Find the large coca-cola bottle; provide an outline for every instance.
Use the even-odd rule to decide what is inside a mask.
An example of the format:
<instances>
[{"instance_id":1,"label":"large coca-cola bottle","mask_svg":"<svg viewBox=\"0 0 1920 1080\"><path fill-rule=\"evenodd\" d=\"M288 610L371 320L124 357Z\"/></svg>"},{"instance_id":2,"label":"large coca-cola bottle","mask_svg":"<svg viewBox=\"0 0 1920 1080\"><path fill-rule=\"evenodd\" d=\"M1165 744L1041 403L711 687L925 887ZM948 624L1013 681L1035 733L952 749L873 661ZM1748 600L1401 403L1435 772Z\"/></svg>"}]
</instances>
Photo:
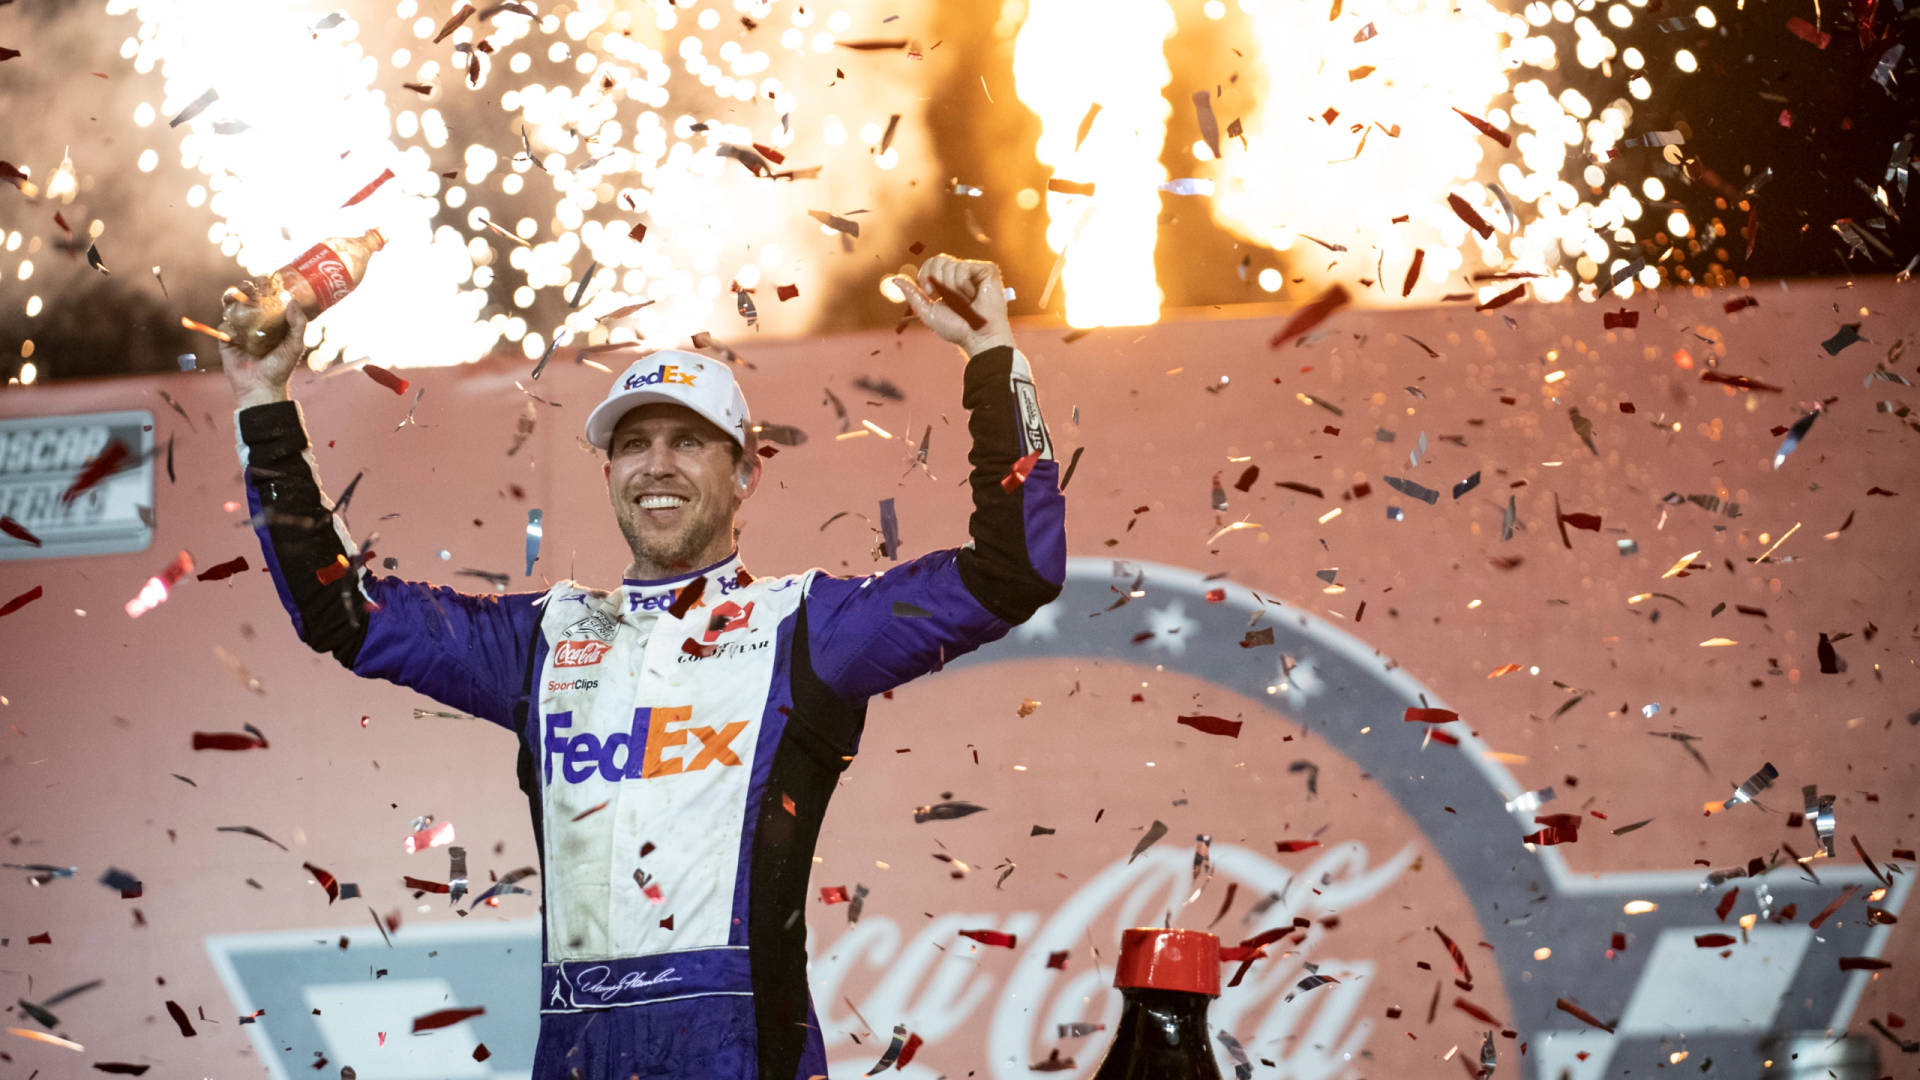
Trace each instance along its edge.
<instances>
[{"instance_id":1,"label":"large coca-cola bottle","mask_svg":"<svg viewBox=\"0 0 1920 1080\"><path fill-rule=\"evenodd\" d=\"M1211 1048L1207 1009L1211 999L1219 995L1221 951L1216 935L1202 931L1143 928L1125 929L1113 984L1122 990L1123 1011L1112 1043L1093 1080L1222 1080Z\"/></svg>"},{"instance_id":2,"label":"large coca-cola bottle","mask_svg":"<svg viewBox=\"0 0 1920 1080\"><path fill-rule=\"evenodd\" d=\"M223 296L225 326L249 354L258 358L272 351L286 336L286 303L297 302L310 319L340 301L361 282L372 254L385 246L385 239L376 228L356 237L331 238L313 246L293 262L273 272L265 281L248 280L227 289Z\"/></svg>"}]
</instances>

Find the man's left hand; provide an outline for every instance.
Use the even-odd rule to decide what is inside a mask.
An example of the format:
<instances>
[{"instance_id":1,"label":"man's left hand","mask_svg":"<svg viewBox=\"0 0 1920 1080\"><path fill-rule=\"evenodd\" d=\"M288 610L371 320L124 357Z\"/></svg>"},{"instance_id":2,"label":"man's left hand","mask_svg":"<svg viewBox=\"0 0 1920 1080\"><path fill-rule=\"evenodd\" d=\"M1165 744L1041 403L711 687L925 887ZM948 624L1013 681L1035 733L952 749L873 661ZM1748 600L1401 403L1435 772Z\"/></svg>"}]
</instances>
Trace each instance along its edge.
<instances>
[{"instance_id":1,"label":"man's left hand","mask_svg":"<svg viewBox=\"0 0 1920 1080\"><path fill-rule=\"evenodd\" d=\"M897 274L891 279L904 295L914 315L943 339L960 347L971 356L997 346L1014 345L999 266L989 261L960 259L941 253L920 266L916 280ZM974 314L979 325L973 325L958 307L963 307Z\"/></svg>"}]
</instances>

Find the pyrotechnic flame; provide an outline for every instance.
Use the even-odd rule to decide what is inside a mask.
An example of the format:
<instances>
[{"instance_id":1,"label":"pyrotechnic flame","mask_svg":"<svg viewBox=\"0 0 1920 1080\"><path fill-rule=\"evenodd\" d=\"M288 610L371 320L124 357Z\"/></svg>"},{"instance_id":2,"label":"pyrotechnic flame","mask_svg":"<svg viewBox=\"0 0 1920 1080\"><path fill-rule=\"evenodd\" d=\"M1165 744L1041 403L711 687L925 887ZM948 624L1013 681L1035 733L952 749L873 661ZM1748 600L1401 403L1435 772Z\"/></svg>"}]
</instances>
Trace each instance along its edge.
<instances>
[{"instance_id":1,"label":"pyrotechnic flame","mask_svg":"<svg viewBox=\"0 0 1920 1080\"><path fill-rule=\"evenodd\" d=\"M1164 0L1109 0L1096 12L1073 0L1030 0L1015 46L1014 71L1018 96L1040 119L1043 130L1034 153L1058 179L1095 186L1092 195L1047 192L1047 244L1061 259L1059 282L1065 287L1065 319L1074 327L1142 324L1157 321L1162 294L1155 280L1154 255L1160 210L1159 184L1168 178L1160 160L1170 108L1162 92L1172 78L1162 44L1175 30L1174 13ZM1093 106L1100 108L1084 138L1075 146L1083 120Z\"/></svg>"},{"instance_id":2,"label":"pyrotechnic flame","mask_svg":"<svg viewBox=\"0 0 1920 1080\"><path fill-rule=\"evenodd\" d=\"M1574 61L1584 68L1625 63L1630 98L1645 100L1651 91L1638 50L1620 51L1588 14L1598 5L1534 0L1513 13L1482 0L1326 0L1240 0L1226 31L1247 63L1211 103L1222 128L1238 117L1244 139L1223 137L1218 158L1204 141L1165 150L1175 174L1215 179L1214 218L1232 233L1278 252L1294 252L1289 266L1309 296L1331 279L1381 278L1360 300L1397 304L1416 250L1425 251L1409 298L1424 303L1466 287L1465 274L1486 268L1521 276L1476 285L1483 302L1525 280L1533 299L1598 298L1613 280L1618 296L1659 282L1654 266L1629 267L1643 205L1608 167L1634 118L1628 95L1597 108L1556 74L1561 62L1551 24L1572 25ZM1094 198L1049 194L1049 244L1069 248L1064 278L1068 319L1075 325L1138 321L1103 300L1152 268L1152 240L1102 247L1098 256L1075 261L1072 239L1090 201L1103 210L1126 199L1149 224L1158 208L1159 168L1128 170L1097 139L1123 133L1134 151L1165 132L1167 70L1159 49L1171 30L1162 4L1140 0L1139 11L1063 16L1055 0L1035 0L1021 31L1016 58L1019 93L1044 125L1038 156L1062 178L1099 183ZM1646 0L1618 0L1605 6L1612 28L1629 27ZM1080 154L1072 142L1090 100L1104 106ZM1457 197L1494 229L1483 239L1448 202ZM1688 236L1691 224L1679 213L1649 227ZM1221 86L1210 72L1180 75L1181 85ZM1505 148L1460 114L1484 121L1512 143ZM1258 276L1262 289L1279 291L1284 275L1270 270ZM1207 3L1205 17L1228 19L1225 3ZM1701 7L1695 20L1711 26L1712 13ZM1648 181L1646 196L1658 200L1657 181Z\"/></svg>"}]
</instances>

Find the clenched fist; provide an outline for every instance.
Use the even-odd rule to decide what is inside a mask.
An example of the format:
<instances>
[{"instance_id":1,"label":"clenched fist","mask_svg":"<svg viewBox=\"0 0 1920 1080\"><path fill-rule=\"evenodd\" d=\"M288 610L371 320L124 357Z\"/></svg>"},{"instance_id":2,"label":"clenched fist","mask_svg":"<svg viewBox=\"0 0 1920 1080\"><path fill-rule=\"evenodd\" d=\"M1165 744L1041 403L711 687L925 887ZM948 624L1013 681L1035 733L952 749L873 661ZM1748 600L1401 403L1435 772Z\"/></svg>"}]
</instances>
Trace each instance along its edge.
<instances>
[{"instance_id":1,"label":"clenched fist","mask_svg":"<svg viewBox=\"0 0 1920 1080\"><path fill-rule=\"evenodd\" d=\"M921 265L915 279L900 273L890 280L901 290L914 315L944 340L961 347L970 357L995 346L1014 345L999 266L989 261L960 259L940 253Z\"/></svg>"}]
</instances>

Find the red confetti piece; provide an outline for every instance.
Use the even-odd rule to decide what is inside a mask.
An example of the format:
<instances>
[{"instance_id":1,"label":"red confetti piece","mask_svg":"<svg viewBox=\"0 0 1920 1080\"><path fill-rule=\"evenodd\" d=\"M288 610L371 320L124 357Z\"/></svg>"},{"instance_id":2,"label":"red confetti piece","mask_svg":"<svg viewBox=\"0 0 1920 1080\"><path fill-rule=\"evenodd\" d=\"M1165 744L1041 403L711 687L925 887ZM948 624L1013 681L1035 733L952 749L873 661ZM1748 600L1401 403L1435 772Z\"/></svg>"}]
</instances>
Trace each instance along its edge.
<instances>
[{"instance_id":1,"label":"red confetti piece","mask_svg":"<svg viewBox=\"0 0 1920 1080\"><path fill-rule=\"evenodd\" d=\"M1238 738L1243 722L1205 715L1186 715L1178 717L1177 723L1190 727L1207 734Z\"/></svg>"},{"instance_id":2,"label":"red confetti piece","mask_svg":"<svg viewBox=\"0 0 1920 1080\"><path fill-rule=\"evenodd\" d=\"M342 208L354 206L367 198L386 182L393 179L395 175L391 168L388 168L349 199L342 204Z\"/></svg>"},{"instance_id":3,"label":"red confetti piece","mask_svg":"<svg viewBox=\"0 0 1920 1080\"><path fill-rule=\"evenodd\" d=\"M1205 595L1206 601L1210 603L1220 603L1224 602L1226 594L1224 588L1215 588L1208 591Z\"/></svg>"},{"instance_id":4,"label":"red confetti piece","mask_svg":"<svg viewBox=\"0 0 1920 1080\"><path fill-rule=\"evenodd\" d=\"M638 223L633 226L629 233L629 238L637 242L642 241L647 231L647 226L643 223Z\"/></svg>"},{"instance_id":5,"label":"red confetti piece","mask_svg":"<svg viewBox=\"0 0 1920 1080\"><path fill-rule=\"evenodd\" d=\"M609 799L587 809L582 811L571 818L570 821L577 822L605 808L611 803Z\"/></svg>"},{"instance_id":6,"label":"red confetti piece","mask_svg":"<svg viewBox=\"0 0 1920 1080\"><path fill-rule=\"evenodd\" d=\"M336 555L335 560L316 569L316 578L324 585L330 585L338 581L349 569L348 561L344 555Z\"/></svg>"},{"instance_id":7,"label":"red confetti piece","mask_svg":"<svg viewBox=\"0 0 1920 1080\"><path fill-rule=\"evenodd\" d=\"M798 285L788 284L777 286L776 291L777 299L784 302L796 298L799 294Z\"/></svg>"},{"instance_id":8,"label":"red confetti piece","mask_svg":"<svg viewBox=\"0 0 1920 1080\"><path fill-rule=\"evenodd\" d=\"M1603 329L1632 328L1637 327L1639 316L1638 312L1622 308L1616 312L1603 312Z\"/></svg>"},{"instance_id":9,"label":"red confetti piece","mask_svg":"<svg viewBox=\"0 0 1920 1080\"><path fill-rule=\"evenodd\" d=\"M385 368L374 364L369 363L363 365L363 371L376 382L391 390L397 395L404 394L410 385L409 380L402 378Z\"/></svg>"},{"instance_id":10,"label":"red confetti piece","mask_svg":"<svg viewBox=\"0 0 1920 1080\"><path fill-rule=\"evenodd\" d=\"M1049 953L1047 964L1048 969L1064 970L1069 956L1068 949Z\"/></svg>"},{"instance_id":11,"label":"red confetti piece","mask_svg":"<svg viewBox=\"0 0 1920 1080\"><path fill-rule=\"evenodd\" d=\"M1458 738L1442 730L1435 728L1428 733L1431 740L1445 745L1456 746L1460 744Z\"/></svg>"},{"instance_id":12,"label":"red confetti piece","mask_svg":"<svg viewBox=\"0 0 1920 1080\"><path fill-rule=\"evenodd\" d=\"M694 580L675 592L675 597L667 611L675 619L683 618L692 607L699 602L704 592L706 579L702 577Z\"/></svg>"},{"instance_id":13,"label":"red confetti piece","mask_svg":"<svg viewBox=\"0 0 1920 1080\"><path fill-rule=\"evenodd\" d=\"M113 440L93 459L87 463L77 477L61 496L61 503L69 504L80 494L98 484L130 458L131 452L127 446L118 440Z\"/></svg>"},{"instance_id":14,"label":"red confetti piece","mask_svg":"<svg viewBox=\"0 0 1920 1080\"><path fill-rule=\"evenodd\" d=\"M1512 140L1511 136L1495 127L1485 120L1467 113L1454 106L1455 112L1484 135L1492 139L1503 147L1510 147Z\"/></svg>"},{"instance_id":15,"label":"red confetti piece","mask_svg":"<svg viewBox=\"0 0 1920 1080\"><path fill-rule=\"evenodd\" d=\"M1434 708L1407 707L1404 716L1405 722L1414 722L1436 724L1451 722L1459 719L1458 714L1450 710Z\"/></svg>"},{"instance_id":16,"label":"red confetti piece","mask_svg":"<svg viewBox=\"0 0 1920 1080\"><path fill-rule=\"evenodd\" d=\"M37 547L42 546L42 541L28 529L10 516L0 516L0 532Z\"/></svg>"},{"instance_id":17,"label":"red confetti piece","mask_svg":"<svg viewBox=\"0 0 1920 1080\"><path fill-rule=\"evenodd\" d=\"M1017 460L1006 476L1001 479L1001 485L1005 491L1010 492L1023 485L1040 458L1040 452L1036 451Z\"/></svg>"},{"instance_id":18,"label":"red confetti piece","mask_svg":"<svg viewBox=\"0 0 1920 1080\"><path fill-rule=\"evenodd\" d=\"M1825 50L1831 42L1831 34L1816 28L1801 17L1795 16L1788 19L1786 25L1790 32L1812 44L1818 49Z\"/></svg>"},{"instance_id":19,"label":"red confetti piece","mask_svg":"<svg viewBox=\"0 0 1920 1080\"><path fill-rule=\"evenodd\" d=\"M4 61L12 59L22 55L20 51L15 49L4 47L0 47L0 61Z\"/></svg>"},{"instance_id":20,"label":"red confetti piece","mask_svg":"<svg viewBox=\"0 0 1920 1080\"><path fill-rule=\"evenodd\" d=\"M1018 936L994 930L961 930L958 934L986 945L1011 949L1015 947Z\"/></svg>"},{"instance_id":21,"label":"red confetti piece","mask_svg":"<svg viewBox=\"0 0 1920 1080\"><path fill-rule=\"evenodd\" d=\"M474 1060L478 1062L487 1060L491 1055L491 1051L486 1047L484 1043L480 1043L476 1047L472 1054Z\"/></svg>"},{"instance_id":22,"label":"red confetti piece","mask_svg":"<svg viewBox=\"0 0 1920 1080\"><path fill-rule=\"evenodd\" d=\"M205 582L223 580L236 574L244 572L250 568L244 555L228 561L210 567L196 576L197 580Z\"/></svg>"},{"instance_id":23,"label":"red confetti piece","mask_svg":"<svg viewBox=\"0 0 1920 1080\"><path fill-rule=\"evenodd\" d=\"M302 865L312 874L328 895L330 904L339 898L340 890L337 878L329 872L309 862Z\"/></svg>"},{"instance_id":24,"label":"red confetti piece","mask_svg":"<svg viewBox=\"0 0 1920 1080\"><path fill-rule=\"evenodd\" d=\"M774 148L758 143L750 143L753 149L774 164L783 164L785 160L784 154Z\"/></svg>"},{"instance_id":25,"label":"red confetti piece","mask_svg":"<svg viewBox=\"0 0 1920 1080\"><path fill-rule=\"evenodd\" d=\"M1826 920L1840 909L1858 890L1859 886L1849 884L1841 894L1832 901L1816 916L1808 924L1811 929L1819 929Z\"/></svg>"},{"instance_id":26,"label":"red confetti piece","mask_svg":"<svg viewBox=\"0 0 1920 1080\"><path fill-rule=\"evenodd\" d=\"M829 905L849 902L849 898L845 886L827 886L820 889L822 902Z\"/></svg>"},{"instance_id":27,"label":"red confetti piece","mask_svg":"<svg viewBox=\"0 0 1920 1080\"><path fill-rule=\"evenodd\" d=\"M1838 958L1839 969L1845 971L1860 970L1885 970L1892 967L1892 962L1882 959L1860 956Z\"/></svg>"},{"instance_id":28,"label":"red confetti piece","mask_svg":"<svg viewBox=\"0 0 1920 1080\"><path fill-rule=\"evenodd\" d=\"M704 658L714 655L717 651L717 645L706 645L696 641L689 636L683 642L681 649L682 653L695 658Z\"/></svg>"},{"instance_id":29,"label":"red confetti piece","mask_svg":"<svg viewBox=\"0 0 1920 1080\"><path fill-rule=\"evenodd\" d=\"M1612 1034L1615 1030L1613 1025L1604 1023L1576 1004L1564 998L1558 998L1555 1005L1560 1011L1565 1012L1596 1028Z\"/></svg>"},{"instance_id":30,"label":"red confetti piece","mask_svg":"<svg viewBox=\"0 0 1920 1080\"><path fill-rule=\"evenodd\" d=\"M1723 896L1716 906L1716 914L1719 920L1724 922L1737 900L1739 891L1737 887Z\"/></svg>"},{"instance_id":31,"label":"red confetti piece","mask_svg":"<svg viewBox=\"0 0 1920 1080\"><path fill-rule=\"evenodd\" d=\"M1486 311L1503 307L1520 298L1525 293L1526 285L1520 284L1476 306L1476 311Z\"/></svg>"},{"instance_id":32,"label":"red confetti piece","mask_svg":"<svg viewBox=\"0 0 1920 1080\"><path fill-rule=\"evenodd\" d=\"M195 731L192 736L191 748L196 751L205 750L238 751L268 748L268 742L262 737L250 733L228 732L205 732Z\"/></svg>"},{"instance_id":33,"label":"red confetti piece","mask_svg":"<svg viewBox=\"0 0 1920 1080\"><path fill-rule=\"evenodd\" d=\"M50 932L44 932L31 935L27 940L27 944L52 944Z\"/></svg>"},{"instance_id":34,"label":"red confetti piece","mask_svg":"<svg viewBox=\"0 0 1920 1080\"><path fill-rule=\"evenodd\" d=\"M1321 846L1321 841L1315 840L1286 840L1276 842L1276 848L1281 853L1295 853Z\"/></svg>"},{"instance_id":35,"label":"red confetti piece","mask_svg":"<svg viewBox=\"0 0 1920 1080\"><path fill-rule=\"evenodd\" d=\"M796 805L791 796L783 792L781 797L783 808L790 816L796 814Z\"/></svg>"},{"instance_id":36,"label":"red confetti piece","mask_svg":"<svg viewBox=\"0 0 1920 1080\"><path fill-rule=\"evenodd\" d=\"M169 1013L179 1029L182 1037L194 1037L196 1032L184 1010L178 1003L168 999L165 1003Z\"/></svg>"},{"instance_id":37,"label":"red confetti piece","mask_svg":"<svg viewBox=\"0 0 1920 1080\"><path fill-rule=\"evenodd\" d=\"M1725 302L1723 306L1724 312L1730 314L1751 307L1759 306L1757 299L1749 295Z\"/></svg>"},{"instance_id":38,"label":"red confetti piece","mask_svg":"<svg viewBox=\"0 0 1920 1080\"><path fill-rule=\"evenodd\" d=\"M1286 325L1271 338L1269 344L1271 348L1278 348L1288 341L1304 335L1335 312L1349 303L1352 298L1342 284L1335 283L1314 300L1293 315Z\"/></svg>"},{"instance_id":39,"label":"red confetti piece","mask_svg":"<svg viewBox=\"0 0 1920 1080\"><path fill-rule=\"evenodd\" d=\"M1483 1008L1461 997L1455 997L1454 1007L1466 1013L1482 1023L1497 1028L1501 1028L1505 1026L1492 1014Z\"/></svg>"},{"instance_id":40,"label":"red confetti piece","mask_svg":"<svg viewBox=\"0 0 1920 1080\"><path fill-rule=\"evenodd\" d=\"M1560 520L1569 526L1587 531L1600 531L1602 520L1600 515L1581 512L1562 514Z\"/></svg>"},{"instance_id":41,"label":"red confetti piece","mask_svg":"<svg viewBox=\"0 0 1920 1080\"><path fill-rule=\"evenodd\" d=\"M1473 207L1457 194L1448 194L1448 203L1457 216L1484 239L1492 237L1494 229Z\"/></svg>"},{"instance_id":42,"label":"red confetti piece","mask_svg":"<svg viewBox=\"0 0 1920 1080\"><path fill-rule=\"evenodd\" d=\"M1697 947L1704 948L1720 948L1736 943L1737 939L1731 935L1723 933L1709 933L1695 936L1694 940Z\"/></svg>"},{"instance_id":43,"label":"red confetti piece","mask_svg":"<svg viewBox=\"0 0 1920 1080\"><path fill-rule=\"evenodd\" d=\"M405 838L403 845L406 854L412 854L433 847L446 846L454 841L454 825L449 821L443 821L416 832Z\"/></svg>"},{"instance_id":44,"label":"red confetti piece","mask_svg":"<svg viewBox=\"0 0 1920 1080\"><path fill-rule=\"evenodd\" d=\"M1402 293L1403 297L1409 296L1416 283L1424 262L1424 249L1415 249L1403 285Z\"/></svg>"},{"instance_id":45,"label":"red confetti piece","mask_svg":"<svg viewBox=\"0 0 1920 1080\"><path fill-rule=\"evenodd\" d=\"M910 1033L895 1063L895 1070L904 1069L923 1044L923 1038L917 1033Z\"/></svg>"},{"instance_id":46,"label":"red confetti piece","mask_svg":"<svg viewBox=\"0 0 1920 1080\"><path fill-rule=\"evenodd\" d=\"M1579 825L1583 819L1578 814L1548 814L1534 817L1534 822L1545 827L1523 837L1523 842L1544 846L1577 842Z\"/></svg>"},{"instance_id":47,"label":"red confetti piece","mask_svg":"<svg viewBox=\"0 0 1920 1080\"><path fill-rule=\"evenodd\" d=\"M1432 928L1447 950L1458 975L1457 984L1464 990L1471 990L1473 982L1466 960L1464 950L1440 928L1436 926Z\"/></svg>"},{"instance_id":48,"label":"red confetti piece","mask_svg":"<svg viewBox=\"0 0 1920 1080\"><path fill-rule=\"evenodd\" d=\"M476 8L469 3L448 19L442 26L432 41L437 45L474 14Z\"/></svg>"},{"instance_id":49,"label":"red confetti piece","mask_svg":"<svg viewBox=\"0 0 1920 1080\"><path fill-rule=\"evenodd\" d=\"M434 893L445 894L450 892L450 887L446 884L408 876L403 876L403 883L407 888Z\"/></svg>"},{"instance_id":50,"label":"red confetti piece","mask_svg":"<svg viewBox=\"0 0 1920 1080\"><path fill-rule=\"evenodd\" d=\"M484 1014L485 1007L468 1007L440 1010L414 1018L412 1025L412 1032L417 1034L423 1031L434 1030L455 1025L467 1019Z\"/></svg>"}]
</instances>

